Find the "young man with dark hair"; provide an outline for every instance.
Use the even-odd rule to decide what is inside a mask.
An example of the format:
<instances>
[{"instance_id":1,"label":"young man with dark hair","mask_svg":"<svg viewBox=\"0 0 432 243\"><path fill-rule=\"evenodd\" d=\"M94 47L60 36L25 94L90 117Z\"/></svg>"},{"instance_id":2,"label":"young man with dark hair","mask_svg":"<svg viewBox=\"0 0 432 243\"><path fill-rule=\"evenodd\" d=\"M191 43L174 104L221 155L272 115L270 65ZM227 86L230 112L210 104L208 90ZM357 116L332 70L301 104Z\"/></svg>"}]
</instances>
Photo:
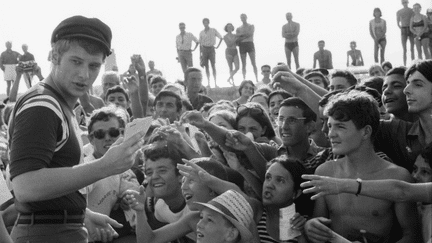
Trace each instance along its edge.
<instances>
[{"instance_id":1,"label":"young man with dark hair","mask_svg":"<svg viewBox=\"0 0 432 243\"><path fill-rule=\"evenodd\" d=\"M287 154L290 158L300 160L298 161L303 162L315 156L318 152L322 150L323 148L317 146L313 140L308 138L315 129L315 124L317 116L307 104L301 99L296 97L292 97L284 100L280 105L279 113L277 121L280 137L282 140L283 144L278 151L278 155Z\"/></svg>"},{"instance_id":2,"label":"young man with dark hair","mask_svg":"<svg viewBox=\"0 0 432 243\"><path fill-rule=\"evenodd\" d=\"M357 84L358 82L356 78L350 71L346 70L336 70L330 74L330 78L329 91L333 91L339 89L345 90L346 89Z\"/></svg>"},{"instance_id":3,"label":"young man with dark hair","mask_svg":"<svg viewBox=\"0 0 432 243\"><path fill-rule=\"evenodd\" d=\"M222 43L223 39L219 32L214 28L209 27L210 20L208 18L204 18L202 22L204 26L204 30L200 31L199 40L201 51L201 67L204 67L205 69L208 82L208 87L210 87L210 79L209 60L212 69L214 81L215 83L215 87L217 87L216 78L216 69L215 65L216 61L216 54L215 49L219 48L220 44ZM219 42L216 46L216 37L219 38Z\"/></svg>"},{"instance_id":4,"label":"young man with dark hair","mask_svg":"<svg viewBox=\"0 0 432 243\"><path fill-rule=\"evenodd\" d=\"M79 134L77 121L73 110L80 96L84 96L94 82L106 57L110 52L112 34L110 28L99 19L80 16L73 16L62 21L53 32L51 40L52 46L52 69L47 78L27 91L16 103L9 126L10 172L15 194L15 206L19 214L11 235L15 242L37 241L42 242L87 242L88 236L92 240L101 240L100 230L104 231L104 238L111 240L116 233L109 224L120 225L106 216L97 214L86 208L87 204L86 199L79 190L99 180L128 170L134 163L133 155L141 146L140 140L145 135L141 131L127 140L119 139L114 143L104 156L89 163L83 163L82 144ZM141 59L139 71L145 76L145 68Z\"/></svg>"},{"instance_id":5,"label":"young man with dark hair","mask_svg":"<svg viewBox=\"0 0 432 243\"><path fill-rule=\"evenodd\" d=\"M379 112L376 103L369 95L363 92L351 91L347 93L338 94L330 100L325 109L325 114L329 116L329 136L332 146L333 153L337 155L344 155L344 157L333 161L328 161L318 167L315 173L319 175L341 178L357 178L360 193L362 180L394 179L412 182L413 180L409 172L403 168L382 159L375 153L373 144L379 125ZM342 194L337 196L326 196L317 200L315 204L314 217L305 224L305 231L310 241L315 242L330 241L335 232L351 241L362 241L366 238L368 242L404 242L421 242L418 217L415 203L399 202L395 203L385 200L373 199L357 195ZM399 239L392 238L391 231L393 226L399 222L403 236Z\"/></svg>"},{"instance_id":6,"label":"young man with dark hair","mask_svg":"<svg viewBox=\"0 0 432 243\"><path fill-rule=\"evenodd\" d=\"M185 71L184 76L184 82L186 89L187 95L192 105L196 110L200 110L202 106L206 103L213 103L213 100L209 97L205 95L200 93L202 86L202 79L203 77L201 69L196 68L194 67L190 67Z\"/></svg>"},{"instance_id":7,"label":"young man with dark hair","mask_svg":"<svg viewBox=\"0 0 432 243\"><path fill-rule=\"evenodd\" d=\"M298 37L300 30L300 24L292 20L293 17L291 12L287 12L289 13L286 13L287 24L283 25L282 30L282 36L285 40L285 42L284 47L287 60L287 64L290 69L291 69L291 53L293 54L295 63L297 69L300 67L299 62L299 52Z\"/></svg>"},{"instance_id":8,"label":"young man with dark hair","mask_svg":"<svg viewBox=\"0 0 432 243\"><path fill-rule=\"evenodd\" d=\"M198 39L191 33L185 31L186 27L185 23L181 22L182 23L179 23L180 34L176 36L176 46L178 55L177 59L179 63L180 61L181 67L183 72L185 72L188 67L192 67L193 65L193 59L192 52L195 51L199 43ZM195 46L192 50L192 41L195 42Z\"/></svg>"},{"instance_id":9,"label":"young man with dark hair","mask_svg":"<svg viewBox=\"0 0 432 243\"><path fill-rule=\"evenodd\" d=\"M328 69L333 69L332 59L332 55L330 51L324 49L325 45L325 42L322 40L321 39L318 43L319 50L318 51L314 53L313 60L314 58L313 65L314 70L316 67L316 62L318 61L319 68Z\"/></svg>"},{"instance_id":10,"label":"young man with dark hair","mask_svg":"<svg viewBox=\"0 0 432 243\"><path fill-rule=\"evenodd\" d=\"M270 77L271 73L271 69L270 65L264 64L266 65L261 66L261 73L263 77L261 81L257 82L256 87L259 87L265 85L269 85L271 83L271 79Z\"/></svg>"},{"instance_id":11,"label":"young man with dark hair","mask_svg":"<svg viewBox=\"0 0 432 243\"><path fill-rule=\"evenodd\" d=\"M155 97L154 104L155 109L156 117L159 118L169 119L170 123L172 123L177 120L178 120L181 114L182 108L182 100L180 96L172 91L167 90L163 90Z\"/></svg>"},{"instance_id":12,"label":"young man with dark hair","mask_svg":"<svg viewBox=\"0 0 432 243\"><path fill-rule=\"evenodd\" d=\"M152 77L150 81L150 89L151 93L155 96L160 92L167 83L167 81L164 77L156 75Z\"/></svg>"}]
</instances>

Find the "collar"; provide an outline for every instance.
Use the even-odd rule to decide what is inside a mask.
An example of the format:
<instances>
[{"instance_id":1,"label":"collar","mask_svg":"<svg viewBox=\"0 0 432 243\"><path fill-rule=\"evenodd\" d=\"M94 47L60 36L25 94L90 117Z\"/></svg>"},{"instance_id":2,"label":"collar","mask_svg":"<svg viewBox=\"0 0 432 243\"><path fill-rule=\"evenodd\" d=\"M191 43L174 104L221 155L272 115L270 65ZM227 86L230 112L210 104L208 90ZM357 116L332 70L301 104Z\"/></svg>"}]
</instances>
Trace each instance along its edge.
<instances>
[{"instance_id":1,"label":"collar","mask_svg":"<svg viewBox=\"0 0 432 243\"><path fill-rule=\"evenodd\" d=\"M309 143L309 147L306 154L307 155L305 159L306 159L310 158L314 156L324 148L317 146L313 139L309 138L308 139ZM289 153L287 148L283 145L282 145L278 148L277 153L278 155L287 154L289 157Z\"/></svg>"}]
</instances>

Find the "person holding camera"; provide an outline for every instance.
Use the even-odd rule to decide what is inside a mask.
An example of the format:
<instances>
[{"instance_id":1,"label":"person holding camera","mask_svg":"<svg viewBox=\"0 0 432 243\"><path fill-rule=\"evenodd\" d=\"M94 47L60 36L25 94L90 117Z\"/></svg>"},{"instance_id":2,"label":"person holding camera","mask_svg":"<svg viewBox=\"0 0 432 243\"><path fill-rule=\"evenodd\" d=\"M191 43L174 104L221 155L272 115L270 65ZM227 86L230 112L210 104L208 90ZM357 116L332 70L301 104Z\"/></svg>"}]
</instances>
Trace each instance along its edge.
<instances>
[{"instance_id":1,"label":"person holding camera","mask_svg":"<svg viewBox=\"0 0 432 243\"><path fill-rule=\"evenodd\" d=\"M29 88L33 85L31 85L32 79L34 75L37 75L40 81L44 80L43 79L40 68L35 61L34 55L29 52L28 51L28 45L23 43L22 47L23 53L24 54L19 57L19 61L18 65L22 70L22 72L27 88Z\"/></svg>"}]
</instances>

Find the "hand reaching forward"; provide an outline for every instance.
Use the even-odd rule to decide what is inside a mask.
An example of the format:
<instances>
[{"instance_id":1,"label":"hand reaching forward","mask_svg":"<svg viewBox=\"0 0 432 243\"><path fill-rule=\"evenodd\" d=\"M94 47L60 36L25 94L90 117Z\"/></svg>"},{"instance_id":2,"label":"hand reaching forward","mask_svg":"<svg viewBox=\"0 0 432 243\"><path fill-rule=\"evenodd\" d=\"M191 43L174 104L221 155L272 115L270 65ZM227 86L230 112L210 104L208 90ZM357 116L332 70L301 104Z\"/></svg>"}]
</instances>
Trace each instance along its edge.
<instances>
[{"instance_id":1,"label":"hand reaching forward","mask_svg":"<svg viewBox=\"0 0 432 243\"><path fill-rule=\"evenodd\" d=\"M341 184L337 182L341 182L341 179L334 178L325 176L313 175L308 175L304 174L306 175L302 175L302 178L310 181L304 182L301 185L302 188L308 188L303 190L303 193L317 193L310 198L313 200L315 200L320 197L327 195L337 194L341 192L340 191Z\"/></svg>"},{"instance_id":2,"label":"hand reaching forward","mask_svg":"<svg viewBox=\"0 0 432 243\"><path fill-rule=\"evenodd\" d=\"M114 238L118 237L118 233L114 230L112 226L119 228L123 227L123 225L119 223L115 220L106 215L94 212L88 209L86 211L85 223L85 227L87 228L89 236L92 241L96 241L109 242Z\"/></svg>"}]
</instances>

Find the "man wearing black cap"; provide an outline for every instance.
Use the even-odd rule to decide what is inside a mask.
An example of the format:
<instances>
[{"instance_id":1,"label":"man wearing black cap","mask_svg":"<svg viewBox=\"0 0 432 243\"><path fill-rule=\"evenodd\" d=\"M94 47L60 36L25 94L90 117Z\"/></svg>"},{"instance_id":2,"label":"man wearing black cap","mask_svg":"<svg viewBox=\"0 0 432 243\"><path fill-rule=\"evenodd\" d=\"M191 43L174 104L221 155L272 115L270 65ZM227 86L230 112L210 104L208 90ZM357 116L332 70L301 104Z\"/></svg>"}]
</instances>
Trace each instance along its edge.
<instances>
[{"instance_id":1,"label":"man wearing black cap","mask_svg":"<svg viewBox=\"0 0 432 243\"><path fill-rule=\"evenodd\" d=\"M9 132L10 157L11 161L10 170L15 196L15 206L19 213L18 218L11 234L14 242L87 242L88 236L92 240L110 240L115 233L109 223L117 227L118 223L106 216L100 215L86 209L86 199L79 190L103 178L120 173L130 168L133 163L133 155L140 146L140 139L145 134L139 133L124 142L122 138L115 142L103 157L92 162L83 164L82 143L78 135L78 126L73 109L79 98L87 92L95 80L105 59L110 53L110 45L112 36L110 28L98 19L76 16L63 20L52 33L52 67L51 72L44 81L29 89L17 102L12 115ZM145 67L140 59L140 70L145 80Z\"/></svg>"}]
</instances>

